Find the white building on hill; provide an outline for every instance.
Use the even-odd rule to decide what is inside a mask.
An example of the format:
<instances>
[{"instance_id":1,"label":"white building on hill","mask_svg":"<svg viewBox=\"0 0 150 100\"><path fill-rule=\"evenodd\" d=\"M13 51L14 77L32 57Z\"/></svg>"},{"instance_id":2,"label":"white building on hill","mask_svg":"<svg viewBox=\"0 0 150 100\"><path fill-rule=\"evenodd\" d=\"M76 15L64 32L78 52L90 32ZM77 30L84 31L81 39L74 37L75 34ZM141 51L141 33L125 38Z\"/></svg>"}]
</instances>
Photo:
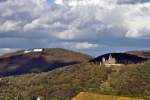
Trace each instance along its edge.
<instances>
[{"instance_id":1,"label":"white building on hill","mask_svg":"<svg viewBox=\"0 0 150 100\"><path fill-rule=\"evenodd\" d=\"M100 62L100 66L103 65L107 66L105 67L116 66L121 66L123 64L117 64L117 63L116 59L111 56L111 54L110 54L108 59L107 60L104 56L102 59L102 62Z\"/></svg>"},{"instance_id":2,"label":"white building on hill","mask_svg":"<svg viewBox=\"0 0 150 100\"><path fill-rule=\"evenodd\" d=\"M108 59L104 58L102 58L102 63L105 64L116 64L116 59L111 56L111 54L110 54Z\"/></svg>"},{"instance_id":3,"label":"white building on hill","mask_svg":"<svg viewBox=\"0 0 150 100\"><path fill-rule=\"evenodd\" d=\"M34 52L42 52L44 50L40 48L36 48L36 49L31 50Z\"/></svg>"},{"instance_id":4,"label":"white building on hill","mask_svg":"<svg viewBox=\"0 0 150 100\"><path fill-rule=\"evenodd\" d=\"M24 53L37 52L42 52L44 50L40 48L36 48L36 49L29 50L25 50Z\"/></svg>"},{"instance_id":5,"label":"white building on hill","mask_svg":"<svg viewBox=\"0 0 150 100\"><path fill-rule=\"evenodd\" d=\"M37 99L37 100L41 100L39 96Z\"/></svg>"},{"instance_id":6,"label":"white building on hill","mask_svg":"<svg viewBox=\"0 0 150 100\"><path fill-rule=\"evenodd\" d=\"M32 51L30 50L25 50L24 53L30 53Z\"/></svg>"}]
</instances>

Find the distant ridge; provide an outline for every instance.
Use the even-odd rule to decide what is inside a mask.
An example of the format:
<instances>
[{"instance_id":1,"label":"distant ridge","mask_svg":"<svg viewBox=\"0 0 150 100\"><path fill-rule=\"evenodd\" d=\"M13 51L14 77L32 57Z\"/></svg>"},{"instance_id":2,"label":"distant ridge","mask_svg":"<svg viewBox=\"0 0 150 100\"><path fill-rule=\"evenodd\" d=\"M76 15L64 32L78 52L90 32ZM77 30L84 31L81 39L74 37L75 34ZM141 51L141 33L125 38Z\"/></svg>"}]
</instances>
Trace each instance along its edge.
<instances>
[{"instance_id":1,"label":"distant ridge","mask_svg":"<svg viewBox=\"0 0 150 100\"><path fill-rule=\"evenodd\" d=\"M109 54L105 54L101 56L97 57L92 60L89 61L91 62L95 62L93 63L102 62L102 60L103 58L108 59L109 59L110 54L113 58L117 59L116 60L116 63L123 64L134 64L142 62L148 60L148 58L145 58L130 54L124 53L107 53Z\"/></svg>"},{"instance_id":2,"label":"distant ridge","mask_svg":"<svg viewBox=\"0 0 150 100\"><path fill-rule=\"evenodd\" d=\"M150 50L146 50L140 51L141 50L137 50L133 51L130 51L126 52L126 53L134 55L141 57L148 58L150 58Z\"/></svg>"},{"instance_id":3,"label":"distant ridge","mask_svg":"<svg viewBox=\"0 0 150 100\"><path fill-rule=\"evenodd\" d=\"M76 52L73 51L60 48L47 48L43 49L36 49L28 50L28 52L24 50L19 51L7 54L0 57L0 76L18 75L27 74L25 73L42 72L49 71L57 68L62 67L69 65L76 64L83 62L89 61L92 57L88 55L82 53Z\"/></svg>"}]
</instances>

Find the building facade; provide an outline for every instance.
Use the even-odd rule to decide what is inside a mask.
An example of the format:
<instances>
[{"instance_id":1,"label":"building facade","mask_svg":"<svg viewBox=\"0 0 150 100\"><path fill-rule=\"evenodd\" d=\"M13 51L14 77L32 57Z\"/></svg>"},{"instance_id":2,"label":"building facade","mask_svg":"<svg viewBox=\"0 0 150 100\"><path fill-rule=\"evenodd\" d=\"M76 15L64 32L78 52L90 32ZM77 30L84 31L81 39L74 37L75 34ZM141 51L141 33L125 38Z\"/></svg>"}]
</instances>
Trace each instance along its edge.
<instances>
[{"instance_id":1,"label":"building facade","mask_svg":"<svg viewBox=\"0 0 150 100\"><path fill-rule=\"evenodd\" d=\"M100 63L101 66L102 64L105 65L112 65L117 63L115 58L112 57L111 54L110 54L108 59L107 59L104 57L103 57L101 62Z\"/></svg>"}]
</instances>

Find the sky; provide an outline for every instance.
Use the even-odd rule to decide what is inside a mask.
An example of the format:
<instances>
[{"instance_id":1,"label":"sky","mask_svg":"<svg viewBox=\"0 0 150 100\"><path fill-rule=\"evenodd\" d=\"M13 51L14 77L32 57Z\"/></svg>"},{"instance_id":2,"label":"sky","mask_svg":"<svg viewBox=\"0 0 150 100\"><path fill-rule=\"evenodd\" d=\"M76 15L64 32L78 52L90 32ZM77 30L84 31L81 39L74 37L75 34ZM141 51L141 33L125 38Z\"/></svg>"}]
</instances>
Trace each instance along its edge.
<instances>
[{"instance_id":1,"label":"sky","mask_svg":"<svg viewBox=\"0 0 150 100\"><path fill-rule=\"evenodd\" d=\"M133 50L150 50L150 0L47 0L0 0L0 55L5 53L23 49L40 48L64 48L73 50L87 53L91 55L96 56L100 55L104 53L113 52L121 52Z\"/></svg>"}]
</instances>

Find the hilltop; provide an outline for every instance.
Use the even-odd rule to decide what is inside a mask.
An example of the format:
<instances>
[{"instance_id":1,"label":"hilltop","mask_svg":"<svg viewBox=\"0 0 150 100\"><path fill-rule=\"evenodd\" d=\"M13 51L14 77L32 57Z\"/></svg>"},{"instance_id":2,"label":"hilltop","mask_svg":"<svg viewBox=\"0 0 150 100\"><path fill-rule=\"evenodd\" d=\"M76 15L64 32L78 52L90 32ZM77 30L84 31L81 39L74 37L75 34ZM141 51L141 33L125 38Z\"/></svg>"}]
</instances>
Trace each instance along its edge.
<instances>
[{"instance_id":1,"label":"hilltop","mask_svg":"<svg viewBox=\"0 0 150 100\"><path fill-rule=\"evenodd\" d=\"M83 62L85 62L91 59L92 57L88 55L82 53L76 52L73 51L60 48L54 48L48 49L49 48L45 49L39 49L27 50L23 50L7 54L4 55L0 57L0 76L18 75L29 73L38 72L43 72L52 70L56 68L63 67L68 65L77 64Z\"/></svg>"},{"instance_id":2,"label":"hilltop","mask_svg":"<svg viewBox=\"0 0 150 100\"><path fill-rule=\"evenodd\" d=\"M107 61L108 60L110 56L114 59L115 59L115 63L122 64L133 64L140 63L144 61L148 60L148 58L145 58L130 54L124 53L107 53L109 54L105 54L97 57L89 61L91 62L98 63L103 62L104 57Z\"/></svg>"},{"instance_id":3,"label":"hilltop","mask_svg":"<svg viewBox=\"0 0 150 100\"><path fill-rule=\"evenodd\" d=\"M141 57L150 58L150 50L139 51L135 50L136 51L130 51L126 52L126 53L134 55Z\"/></svg>"},{"instance_id":4,"label":"hilltop","mask_svg":"<svg viewBox=\"0 0 150 100\"><path fill-rule=\"evenodd\" d=\"M4 69L1 71L11 72L15 72L11 74L12 76L5 77L0 78L0 100L14 100L12 99L21 100L35 100L39 97L43 100L70 100L74 97L81 92L88 92L96 94L106 95L123 97L140 98L146 100L150 100L150 60L146 58L141 57L134 55L123 53L111 53L103 55L91 60L90 56L80 53L63 49L59 49L38 49L30 50L19 52L19 54L15 53L16 55L10 54L4 57L0 58L2 69L4 65ZM116 59L117 63L123 63L122 66L107 67L103 65L98 65L97 62L101 61L104 56L107 60L110 55ZM59 67L54 66L54 64L47 71L43 71L43 65L45 69L47 66L44 66L42 60L47 61L53 62L57 60L63 62L64 66L62 64L54 63L60 65ZM14 64L24 64L27 60L31 63L25 63L26 66L19 67L18 72L24 72L18 75L20 76L13 76L14 75L16 75L16 70L18 66ZM40 73L32 73L35 71L34 68L40 70ZM78 61L77 63L69 63L74 61ZM52 63L48 63L48 69L49 65ZM8 66L12 64L14 66ZM23 70L20 68L26 68ZM5 66L5 61L7 63ZM26 70L29 68L30 70Z\"/></svg>"}]
</instances>

